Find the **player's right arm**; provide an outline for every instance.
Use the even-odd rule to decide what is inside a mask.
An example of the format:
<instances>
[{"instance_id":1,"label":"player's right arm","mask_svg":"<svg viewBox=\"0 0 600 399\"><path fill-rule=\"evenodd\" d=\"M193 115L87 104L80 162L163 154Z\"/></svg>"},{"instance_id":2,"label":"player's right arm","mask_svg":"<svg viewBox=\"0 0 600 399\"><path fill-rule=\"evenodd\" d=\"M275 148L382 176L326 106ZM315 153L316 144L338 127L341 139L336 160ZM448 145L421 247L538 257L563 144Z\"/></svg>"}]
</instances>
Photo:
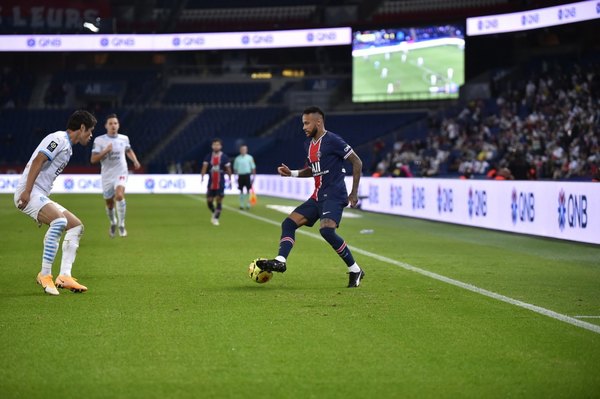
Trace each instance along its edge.
<instances>
[{"instance_id":1,"label":"player's right arm","mask_svg":"<svg viewBox=\"0 0 600 399\"><path fill-rule=\"evenodd\" d=\"M208 167L208 162L204 161L202 165L201 172L201 183L204 179L204 177L207 171Z\"/></svg>"},{"instance_id":2,"label":"player's right arm","mask_svg":"<svg viewBox=\"0 0 600 399\"><path fill-rule=\"evenodd\" d=\"M45 162L48 161L48 156L42 152L39 152L35 158L32 161L27 178L26 182L25 187L19 198L18 203L18 209L24 209L27 205L30 200L30 196L35 182Z\"/></svg>"},{"instance_id":3,"label":"player's right arm","mask_svg":"<svg viewBox=\"0 0 600 399\"><path fill-rule=\"evenodd\" d=\"M102 151L98 152L92 152L90 161L93 164L97 163L103 160L106 155L112 151L112 143L109 143Z\"/></svg>"},{"instance_id":4,"label":"player's right arm","mask_svg":"<svg viewBox=\"0 0 600 399\"><path fill-rule=\"evenodd\" d=\"M278 172L281 176L288 177L292 176L292 170L286 165L282 163L277 169ZM297 177L312 177L312 170L310 167L306 167L306 168L298 170L297 169L298 174Z\"/></svg>"}]
</instances>

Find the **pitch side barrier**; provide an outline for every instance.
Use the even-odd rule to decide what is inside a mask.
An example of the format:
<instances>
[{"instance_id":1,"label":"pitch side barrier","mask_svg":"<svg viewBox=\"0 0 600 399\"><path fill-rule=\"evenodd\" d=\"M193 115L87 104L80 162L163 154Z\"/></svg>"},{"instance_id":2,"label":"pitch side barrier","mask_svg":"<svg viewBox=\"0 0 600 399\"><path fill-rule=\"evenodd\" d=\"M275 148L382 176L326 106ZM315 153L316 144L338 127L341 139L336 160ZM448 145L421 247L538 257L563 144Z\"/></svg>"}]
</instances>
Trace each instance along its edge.
<instances>
[{"instance_id":1,"label":"pitch side barrier","mask_svg":"<svg viewBox=\"0 0 600 399\"><path fill-rule=\"evenodd\" d=\"M368 211L398 215L497 230L596 244L600 244L600 183L528 181L508 181L402 178L378 178L362 177L360 186L361 208ZM199 175L141 175L130 175L127 184L127 193L164 194L205 194L207 178L202 185ZM254 184L257 194L305 201L312 193L314 188L313 179L293 178L284 178L277 175L257 175ZM65 175L57 177L52 193L80 193L101 194L101 180L99 174ZM0 175L0 193L14 194L20 175ZM228 183L227 194L238 194L237 186ZM346 184L349 190L353 179L347 176Z\"/></svg>"},{"instance_id":2,"label":"pitch side barrier","mask_svg":"<svg viewBox=\"0 0 600 399\"><path fill-rule=\"evenodd\" d=\"M351 55L354 57L370 56L372 55L396 52L405 52L419 49L437 47L445 45L452 45L460 47L465 47L465 40L458 38L441 38L439 39L434 39L415 42L402 42L399 44L391 46L374 47L370 48L353 50Z\"/></svg>"},{"instance_id":3,"label":"pitch side barrier","mask_svg":"<svg viewBox=\"0 0 600 399\"><path fill-rule=\"evenodd\" d=\"M363 177L360 184L361 209L368 211L412 217L489 229L597 244L600 244L600 183L517 181L464 180L455 179L384 178ZM258 194L303 200L311 195L313 188L312 179L283 178L277 176L263 175L256 181L255 188ZM353 179L348 177L345 181L349 191Z\"/></svg>"}]
</instances>

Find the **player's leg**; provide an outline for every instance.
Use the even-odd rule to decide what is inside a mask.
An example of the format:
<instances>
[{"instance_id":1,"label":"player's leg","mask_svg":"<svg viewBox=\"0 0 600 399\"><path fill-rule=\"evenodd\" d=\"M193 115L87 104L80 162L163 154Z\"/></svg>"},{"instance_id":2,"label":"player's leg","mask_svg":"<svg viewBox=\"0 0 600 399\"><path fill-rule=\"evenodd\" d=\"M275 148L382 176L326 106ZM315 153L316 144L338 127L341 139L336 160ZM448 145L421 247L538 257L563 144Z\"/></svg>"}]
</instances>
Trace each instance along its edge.
<instances>
[{"instance_id":1,"label":"player's leg","mask_svg":"<svg viewBox=\"0 0 600 399\"><path fill-rule=\"evenodd\" d=\"M44 243L41 270L37 277L37 282L43 287L45 292L52 295L57 295L59 294L54 283L52 273L52 268L59 246L61 237L67 226L67 220L54 202L49 201L40 208L37 217L38 222L50 226L44 237Z\"/></svg>"},{"instance_id":2,"label":"player's leg","mask_svg":"<svg viewBox=\"0 0 600 399\"><path fill-rule=\"evenodd\" d=\"M211 213L211 215L214 215L215 210L214 203L214 195L209 191L206 198L207 200L207 205Z\"/></svg>"},{"instance_id":3,"label":"player's leg","mask_svg":"<svg viewBox=\"0 0 600 399\"><path fill-rule=\"evenodd\" d=\"M125 190L125 186L118 184L115 189L115 201L118 219L119 223L118 222L119 233L121 237L127 237L127 230L125 229L126 207L125 194L124 196Z\"/></svg>"},{"instance_id":4,"label":"player's leg","mask_svg":"<svg viewBox=\"0 0 600 399\"><path fill-rule=\"evenodd\" d=\"M106 204L106 213L110 223L109 232L109 237L114 238L116 230L117 224L117 219L116 214L114 196L115 198L115 189L114 185L112 181L104 181L107 179L103 179L103 196L105 200Z\"/></svg>"},{"instance_id":5,"label":"player's leg","mask_svg":"<svg viewBox=\"0 0 600 399\"><path fill-rule=\"evenodd\" d=\"M60 288L68 289L74 292L83 292L87 291L87 287L77 282L77 281L71 274L73 263L75 262L77 251L79 247L79 243L84 231L84 227L80 219L66 209L62 208L63 209L62 213L67 220L67 228L65 236L63 240L62 249L62 258L61 262L60 273L55 282L56 286Z\"/></svg>"},{"instance_id":6,"label":"player's leg","mask_svg":"<svg viewBox=\"0 0 600 399\"><path fill-rule=\"evenodd\" d=\"M245 206L245 201L244 186L245 188L244 180L244 176L246 175L238 175L238 188L240 192L239 197L239 207L242 211L243 210Z\"/></svg>"},{"instance_id":7,"label":"player's leg","mask_svg":"<svg viewBox=\"0 0 600 399\"><path fill-rule=\"evenodd\" d=\"M224 192L221 192L215 197L216 201L216 208L213 216L214 220L213 224L218 225L219 225L219 220L222 210L222 204L224 196Z\"/></svg>"},{"instance_id":8,"label":"player's leg","mask_svg":"<svg viewBox=\"0 0 600 399\"><path fill-rule=\"evenodd\" d=\"M287 259L295 243L295 231L300 227L306 225L310 227L318 220L319 213L316 201L310 199L298 207L281 223L281 235L279 245L278 255L274 259L257 261L257 266L263 270L279 272L285 272L287 268Z\"/></svg>"},{"instance_id":9,"label":"player's leg","mask_svg":"<svg viewBox=\"0 0 600 399\"><path fill-rule=\"evenodd\" d=\"M247 179L245 183L246 190L245 199L245 207L246 209L250 209L250 192L252 185L251 176L249 175L247 175Z\"/></svg>"},{"instance_id":10,"label":"player's leg","mask_svg":"<svg viewBox=\"0 0 600 399\"><path fill-rule=\"evenodd\" d=\"M355 287L359 286L361 281L365 274L355 261L351 252L344 239L337 234L336 230L340 222L345 204L334 201L324 201L322 210L322 214L327 216L321 218L320 227L320 232L322 236L331 246L347 265L349 276L349 282L348 287Z\"/></svg>"}]
</instances>

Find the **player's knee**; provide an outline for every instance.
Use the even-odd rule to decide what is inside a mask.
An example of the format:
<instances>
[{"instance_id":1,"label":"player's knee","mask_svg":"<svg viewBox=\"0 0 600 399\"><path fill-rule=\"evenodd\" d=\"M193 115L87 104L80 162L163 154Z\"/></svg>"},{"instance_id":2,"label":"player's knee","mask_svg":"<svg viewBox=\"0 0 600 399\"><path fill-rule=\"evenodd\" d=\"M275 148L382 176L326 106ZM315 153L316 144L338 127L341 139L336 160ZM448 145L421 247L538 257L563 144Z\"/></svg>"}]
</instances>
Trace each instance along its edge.
<instances>
[{"instance_id":1,"label":"player's knee","mask_svg":"<svg viewBox=\"0 0 600 399\"><path fill-rule=\"evenodd\" d=\"M329 242L337 237L336 236L335 228L329 227L324 227L320 229L320 233L323 238L327 241Z\"/></svg>"},{"instance_id":2,"label":"player's knee","mask_svg":"<svg viewBox=\"0 0 600 399\"><path fill-rule=\"evenodd\" d=\"M292 219L288 217L283 221L281 226L283 231L290 230L295 230L299 227L298 226Z\"/></svg>"},{"instance_id":3,"label":"player's knee","mask_svg":"<svg viewBox=\"0 0 600 399\"><path fill-rule=\"evenodd\" d=\"M51 228L63 231L66 229L68 223L66 217L59 217L50 222L50 226Z\"/></svg>"}]
</instances>

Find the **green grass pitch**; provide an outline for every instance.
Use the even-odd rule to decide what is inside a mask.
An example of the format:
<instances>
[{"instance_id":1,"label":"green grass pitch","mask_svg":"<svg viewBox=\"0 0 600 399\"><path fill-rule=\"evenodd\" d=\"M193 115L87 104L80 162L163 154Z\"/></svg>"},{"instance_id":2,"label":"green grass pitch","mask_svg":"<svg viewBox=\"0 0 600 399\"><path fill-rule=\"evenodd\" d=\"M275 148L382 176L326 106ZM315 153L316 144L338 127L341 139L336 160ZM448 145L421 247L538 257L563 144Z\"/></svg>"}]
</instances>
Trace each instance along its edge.
<instances>
[{"instance_id":1,"label":"green grass pitch","mask_svg":"<svg viewBox=\"0 0 600 399\"><path fill-rule=\"evenodd\" d=\"M430 86L442 87L447 83L453 83L459 86L464 83L464 51L456 46L447 45L429 48L408 51L404 61L402 52L395 52L364 57L353 57L353 102L437 99L457 98L459 93L430 93ZM394 89L392 93L388 93L388 84L392 84ZM452 76L448 77L448 68L453 68ZM432 85L431 75L435 75L435 84ZM387 75L381 73L387 67ZM424 62L419 66L419 58Z\"/></svg>"},{"instance_id":2,"label":"green grass pitch","mask_svg":"<svg viewBox=\"0 0 600 399\"><path fill-rule=\"evenodd\" d=\"M267 208L266 204L295 205L300 202L261 197L250 218L236 209L237 198L228 195L219 228L211 225L203 197L183 195L127 195L129 237L110 239L101 195L56 195L52 198L76 213L85 223L85 232L72 274L90 289L82 295L63 291L59 297L46 296L34 281L40 265L44 231L14 208L11 195L0 195L0 259L1 271L0 310L0 395L4 398L365 398L587 398L600 396L600 334L453 286L355 252L355 257L368 273L359 289L347 289L346 267L322 238L299 234L285 274L276 274L270 283L259 285L250 280L245 272L252 258L275 256L284 214ZM600 247L536 238L397 217L352 211L363 217L344 219L339 232L353 246L568 316L600 316ZM581 319L600 326L600 318ZM359 234L360 229L374 229L374 234ZM319 228L301 229L317 235Z\"/></svg>"}]
</instances>

